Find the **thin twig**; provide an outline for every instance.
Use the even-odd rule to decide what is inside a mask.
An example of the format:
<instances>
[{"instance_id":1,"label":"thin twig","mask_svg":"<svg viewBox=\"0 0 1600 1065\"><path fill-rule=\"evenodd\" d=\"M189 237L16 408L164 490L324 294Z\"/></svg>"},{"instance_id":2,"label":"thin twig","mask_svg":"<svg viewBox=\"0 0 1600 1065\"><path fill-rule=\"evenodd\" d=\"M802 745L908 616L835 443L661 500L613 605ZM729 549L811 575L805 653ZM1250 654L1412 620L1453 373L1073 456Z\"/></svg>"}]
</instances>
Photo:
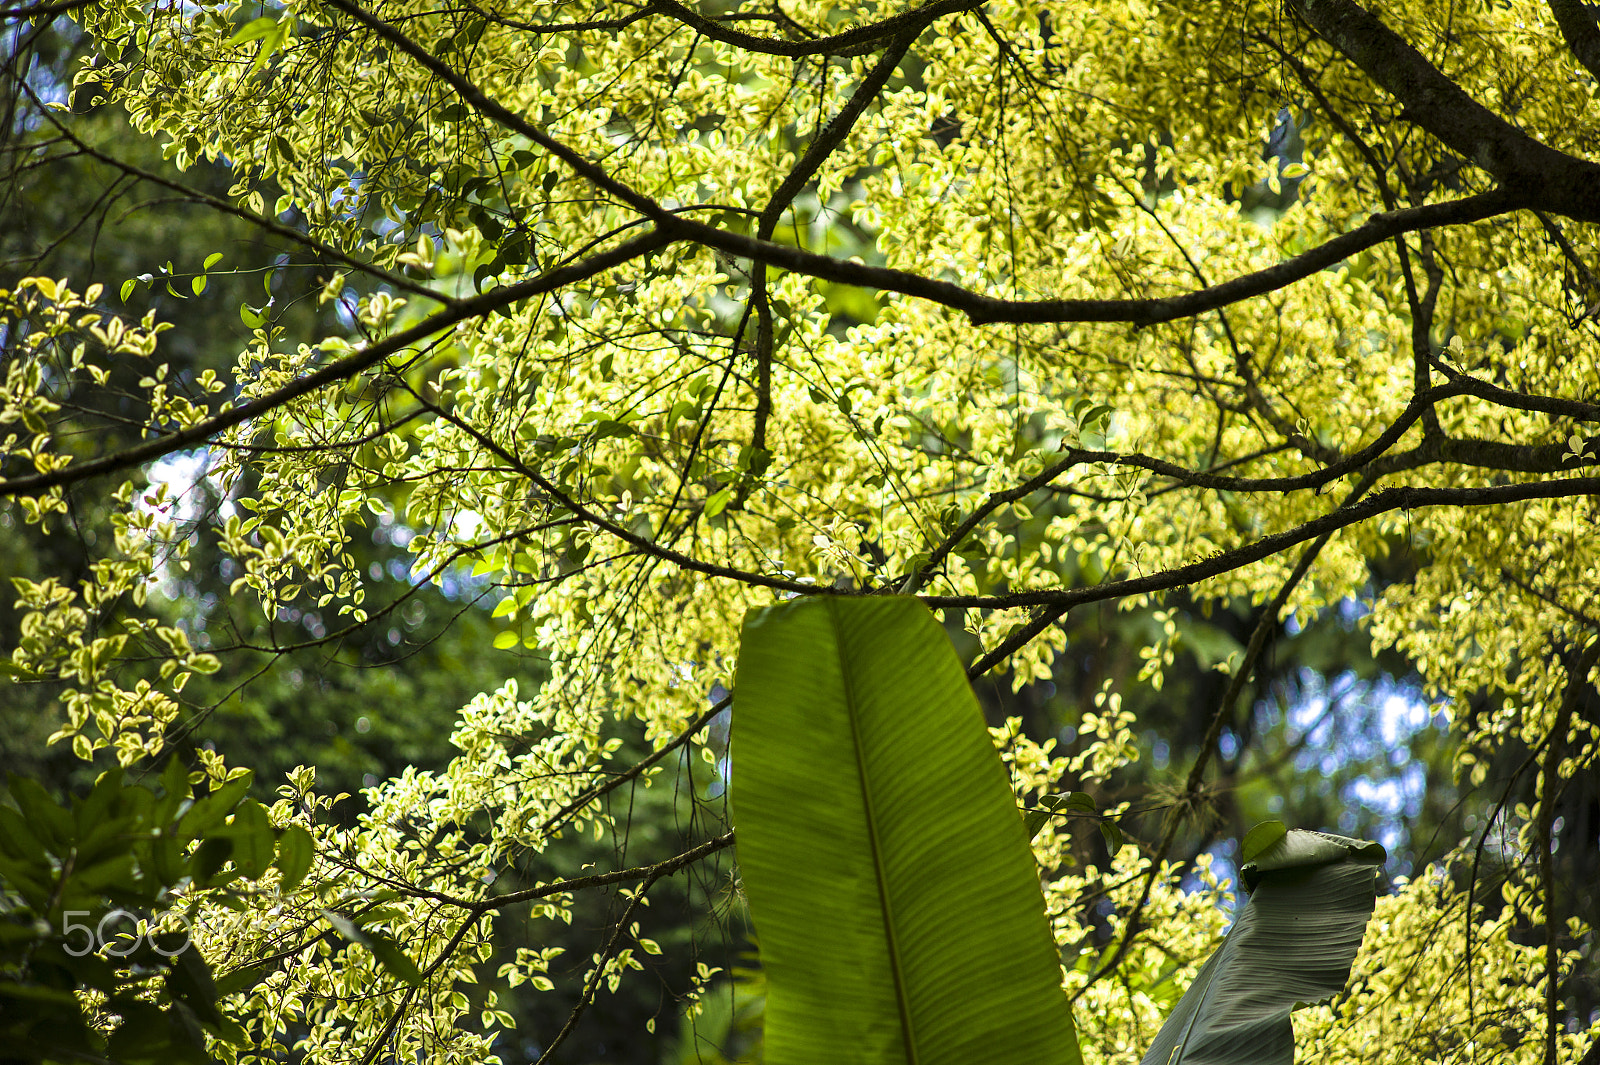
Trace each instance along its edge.
<instances>
[{"instance_id":1,"label":"thin twig","mask_svg":"<svg viewBox=\"0 0 1600 1065\"><path fill-rule=\"evenodd\" d=\"M1538 836L1540 849L1538 866L1544 898L1545 956L1544 962L1546 1031L1544 1065L1557 1065L1557 1044L1562 1025L1560 1017L1558 923L1556 912L1553 842L1555 808L1560 780L1559 767L1566 750L1566 737L1571 721L1586 688L1590 671L1600 662L1600 638L1595 638L1570 669L1567 686L1548 739L1548 748L1545 754L1539 798Z\"/></svg>"},{"instance_id":2,"label":"thin twig","mask_svg":"<svg viewBox=\"0 0 1600 1065\"><path fill-rule=\"evenodd\" d=\"M1108 958L1073 996L1074 1001L1121 962L1140 930L1141 917L1154 883L1184 821L1184 813L1198 808L1202 796L1205 772L1218 745L1223 727L1232 717L1234 708L1253 672L1271 633L1277 628L1279 614L1332 535L1331 531L1321 536L1304 550L1294 569L1259 618L1241 661L1234 671L1212 717L1195 762L1186 778L1182 800L1169 811L1164 835L1154 855L1137 900L1125 921L1122 938ZM1366 491L1373 483L1369 478L1354 488L1346 500L1346 506Z\"/></svg>"},{"instance_id":3,"label":"thin twig","mask_svg":"<svg viewBox=\"0 0 1600 1065\"><path fill-rule=\"evenodd\" d=\"M33 495L110 472L127 469L204 442L234 426L271 411L327 385L346 380L411 345L419 343L450 326L588 278L665 246L670 240L655 230L580 262L554 268L538 276L450 304L414 326L391 335L260 396L187 427L115 453L43 473L0 480L0 496Z\"/></svg>"}]
</instances>

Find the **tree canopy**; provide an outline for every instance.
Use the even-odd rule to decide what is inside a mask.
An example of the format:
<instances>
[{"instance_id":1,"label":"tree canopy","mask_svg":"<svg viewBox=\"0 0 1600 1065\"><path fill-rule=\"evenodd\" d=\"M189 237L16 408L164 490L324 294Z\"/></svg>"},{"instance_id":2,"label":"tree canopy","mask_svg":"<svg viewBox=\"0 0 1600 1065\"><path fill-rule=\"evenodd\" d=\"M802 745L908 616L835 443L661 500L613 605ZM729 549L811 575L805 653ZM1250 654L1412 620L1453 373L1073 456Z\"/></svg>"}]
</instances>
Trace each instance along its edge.
<instances>
[{"instance_id":1,"label":"tree canopy","mask_svg":"<svg viewBox=\"0 0 1600 1065\"><path fill-rule=\"evenodd\" d=\"M1577 1061L1593 1042L1600 829L1600 559L1592 545L1600 474L1600 22L1578 0L1224 3L541 1L66 2L6 7L8 216L47 235L1 245L0 537L12 544L8 672L60 708L51 739L91 764L149 772L181 758L202 790L259 767L251 751L195 741L221 707L292 721L308 654L376 661L453 623L472 637L436 648L438 665L475 681L353 686L350 697L454 718L447 757L397 752L354 805L289 765L269 820L315 839L316 863L290 888L270 866L236 884L177 886L201 952L228 983L237 1038L211 1044L225 1061L552 1058L590 1004L647 974L662 946L639 928L651 889L686 871L725 920L744 906L722 796L737 767L739 630L747 610L797 597L914 594L964 640L967 675L1025 694L1100 656L1066 732L1000 716L992 734L1023 806L1061 792L1092 794L1084 818L1047 818L1032 844L1086 1062L1136 1061L1227 926L1228 877L1181 839L1209 831L1241 774L1278 756L1249 743L1276 641L1343 616L1365 645L1416 673L1416 702L1451 722L1436 784L1473 812L1381 897L1347 994L1298 1016L1301 1052L1327 1062ZM87 202L40 176L85 164L209 221L143 262L95 254L114 195ZM692 1014L760 991L759 974L698 951L703 929L677 943L688 985L667 988ZM1146 729L1187 722L1185 757L1133 799L1114 787L1143 759ZM514 1001L568 992L562 1028L518 1033ZM590 889L630 891L578 939L560 938ZM388 963L345 926L402 945L417 972ZM502 923L515 914L535 937L507 951Z\"/></svg>"}]
</instances>

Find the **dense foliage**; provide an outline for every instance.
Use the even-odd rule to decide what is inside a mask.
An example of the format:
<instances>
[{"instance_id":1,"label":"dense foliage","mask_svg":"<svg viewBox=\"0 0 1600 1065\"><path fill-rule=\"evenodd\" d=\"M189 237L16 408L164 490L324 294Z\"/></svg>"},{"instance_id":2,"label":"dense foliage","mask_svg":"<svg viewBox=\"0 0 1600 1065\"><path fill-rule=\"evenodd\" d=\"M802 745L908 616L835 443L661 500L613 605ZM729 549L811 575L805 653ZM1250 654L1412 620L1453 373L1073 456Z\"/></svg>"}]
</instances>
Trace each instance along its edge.
<instances>
[{"instance_id":1,"label":"dense foliage","mask_svg":"<svg viewBox=\"0 0 1600 1065\"><path fill-rule=\"evenodd\" d=\"M8 113L9 218L40 198L38 174L87 163L218 220L218 233L107 277L89 224L5 253L27 263L86 247L60 270L11 271L0 298L0 524L16 598L8 671L60 709L49 739L99 767L158 768L173 757L217 789L257 754L194 738L231 704L257 723L294 721L306 659L382 666L459 619L477 641L442 645L438 666L511 681L352 684L345 719L392 721L397 699L455 718L448 758L405 732L351 815L311 767L289 767L270 824L310 831L318 859L299 884L263 869L248 893L177 883L211 967L262 976L223 1004L240 1027L212 1050L228 1061L467 1061L556 1054L591 1002L636 984L664 948L680 960L661 993L727 1023L706 1056L742 1049L759 974L728 983L731 954L692 921L664 945L639 926L651 897L686 871L719 919L743 907L724 837L729 705L744 611L791 596L915 593L967 642L968 672L1027 695L1059 682L1073 706L995 723L1018 800L1081 790L1104 814L1048 822L1033 844L1087 1062L1134 1061L1220 935L1231 888L1204 844L1268 783L1289 824L1330 810L1295 744L1318 729L1293 697L1265 736L1286 632L1335 632L1416 679L1400 702L1449 719L1454 742L1425 752L1431 839L1379 903L1348 993L1298 1022L1302 1052L1321 1061L1576 1061L1592 1043L1600 876L1600 632L1592 542L1600 398L1600 24L1578 0L1226 3L679 4L308 0L174 4L69 2L6 9ZM403 945L420 978L330 934L330 921L382 893L370 930ZM168 351L163 334L224 283L239 285L201 349ZM519 1028L540 995L572 997L558 1029ZM1137 765L1163 728L1172 768ZM617 906L595 915L584 893L619 886ZM1348 727L1336 679L1318 704ZM109 219L111 195L69 210ZM489 669L491 647L532 659Z\"/></svg>"}]
</instances>

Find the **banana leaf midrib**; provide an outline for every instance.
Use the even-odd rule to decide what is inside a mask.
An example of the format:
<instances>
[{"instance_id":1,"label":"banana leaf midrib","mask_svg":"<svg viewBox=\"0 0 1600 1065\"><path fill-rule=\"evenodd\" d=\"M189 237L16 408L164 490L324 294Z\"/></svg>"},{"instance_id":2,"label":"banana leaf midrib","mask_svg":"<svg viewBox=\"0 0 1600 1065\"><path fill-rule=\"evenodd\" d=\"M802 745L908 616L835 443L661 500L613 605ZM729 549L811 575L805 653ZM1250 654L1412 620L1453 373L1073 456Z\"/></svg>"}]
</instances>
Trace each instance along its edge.
<instances>
[{"instance_id":1,"label":"banana leaf midrib","mask_svg":"<svg viewBox=\"0 0 1600 1065\"><path fill-rule=\"evenodd\" d=\"M888 874L885 866L870 778L861 730L857 699L852 682L855 670L841 670L841 688L845 704L845 714L850 725L858 779L864 812L876 886L885 933L888 961L893 980L907 1065L920 1065L893 906L889 896ZM829 621L836 648L843 654L847 653L837 611L829 610Z\"/></svg>"}]
</instances>

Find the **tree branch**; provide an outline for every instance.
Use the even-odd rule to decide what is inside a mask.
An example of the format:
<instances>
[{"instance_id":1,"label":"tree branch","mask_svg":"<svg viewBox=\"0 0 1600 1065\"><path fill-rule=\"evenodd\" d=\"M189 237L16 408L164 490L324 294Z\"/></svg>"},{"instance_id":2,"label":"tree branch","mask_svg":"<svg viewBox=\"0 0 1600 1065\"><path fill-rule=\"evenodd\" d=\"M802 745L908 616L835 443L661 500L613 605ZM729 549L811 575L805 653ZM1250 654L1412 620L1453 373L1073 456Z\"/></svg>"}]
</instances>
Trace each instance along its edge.
<instances>
[{"instance_id":1,"label":"tree branch","mask_svg":"<svg viewBox=\"0 0 1600 1065\"><path fill-rule=\"evenodd\" d=\"M19 84L63 138L84 154L131 177L177 192L185 199L241 219L285 241L305 247L324 257L381 280L399 289L437 301L448 306L458 302L452 297L411 280L406 277L355 257L306 233L159 174L118 159L93 147L71 132L52 109L44 107L26 80L19 80Z\"/></svg>"},{"instance_id":2,"label":"tree branch","mask_svg":"<svg viewBox=\"0 0 1600 1065\"><path fill-rule=\"evenodd\" d=\"M562 880L540 886L479 899L467 899L420 887L405 887L406 893L470 911L475 916L525 902L611 884L655 879L668 874L735 843L735 832L731 831L697 845L689 850L650 866L636 867Z\"/></svg>"},{"instance_id":3,"label":"tree branch","mask_svg":"<svg viewBox=\"0 0 1600 1065\"><path fill-rule=\"evenodd\" d=\"M573 813L613 790L641 775L644 771L687 742L704 728L719 714L731 707L733 696L729 694L720 699L710 708L688 724L679 734L625 771L583 792L547 819L541 827L541 833L547 833L564 822Z\"/></svg>"},{"instance_id":4,"label":"tree branch","mask_svg":"<svg viewBox=\"0 0 1600 1065\"><path fill-rule=\"evenodd\" d=\"M1600 164L1570 156L1541 143L1479 103L1387 25L1351 0L1289 0L1289 7L1344 56L1404 106L1403 116L1497 179L1519 207L1543 209L1582 221L1600 222Z\"/></svg>"},{"instance_id":5,"label":"tree branch","mask_svg":"<svg viewBox=\"0 0 1600 1065\"><path fill-rule=\"evenodd\" d=\"M785 177L757 218L756 239L770 243L779 221L798 194L846 138L868 106L876 99L927 22L912 22L894 41L857 87L845 105L813 139L806 152ZM751 280L751 301L757 316L755 355L757 363L756 403L751 436L751 449L765 449L767 424L771 413L771 372L775 333L768 290L767 264L758 261ZM748 482L741 483L740 503Z\"/></svg>"},{"instance_id":6,"label":"tree branch","mask_svg":"<svg viewBox=\"0 0 1600 1065\"><path fill-rule=\"evenodd\" d=\"M1542 883L1545 942L1544 970L1546 1031L1544 1065L1557 1065L1557 1043L1562 1024L1559 989L1558 921L1555 912L1554 856L1552 852L1555 810L1560 781L1559 767L1565 754L1567 732L1588 683L1589 673L1600 660L1600 638L1596 638L1578 657L1570 669L1567 686L1548 739L1539 792L1538 838L1540 845L1538 868Z\"/></svg>"},{"instance_id":7,"label":"tree branch","mask_svg":"<svg viewBox=\"0 0 1600 1065\"><path fill-rule=\"evenodd\" d=\"M731 845L735 842L735 832L731 830L677 855L650 866L627 869L568 880L481 900L474 907L481 911L500 909L521 902L582 889L614 883L641 880L654 880L678 870Z\"/></svg>"},{"instance_id":8,"label":"tree branch","mask_svg":"<svg viewBox=\"0 0 1600 1065\"><path fill-rule=\"evenodd\" d=\"M328 4L366 26L445 82L479 113L508 131L521 134L559 159L595 187L642 214L673 239L691 241L730 254L822 279L921 298L964 312L974 324L1082 322L1125 322L1145 326L1196 315L1278 289L1333 265L1354 254L1411 230L1476 222L1522 206L1506 192L1495 190L1453 201L1375 215L1362 226L1277 265L1208 288L1178 296L1149 299L1005 300L977 294L960 286L900 270L845 261L741 235L678 216L495 100L415 41L350 0L327 0Z\"/></svg>"},{"instance_id":9,"label":"tree branch","mask_svg":"<svg viewBox=\"0 0 1600 1065\"><path fill-rule=\"evenodd\" d=\"M990 596L923 596L922 601L931 608L952 607L1007 608L1044 606L1059 616L1074 606L1194 584L1263 559L1301 543L1387 512L1445 506L1464 507L1493 506L1538 499L1556 499L1600 494L1600 477L1572 478L1473 488L1444 489L1406 486L1387 489L1360 503L1346 506L1290 529L1208 558L1154 574L1075 589L1042 589ZM1017 648L1013 637L982 659L990 664ZM1032 627L1036 635L1047 623Z\"/></svg>"},{"instance_id":10,"label":"tree branch","mask_svg":"<svg viewBox=\"0 0 1600 1065\"><path fill-rule=\"evenodd\" d=\"M931 552L927 562L919 569L907 577L900 590L900 594L914 594L938 568L948 556L988 515L1001 506L1023 499L1048 484L1071 468L1094 459L1086 457L1089 453L1071 449L1067 457L1048 467L1037 475L1010 489L992 493Z\"/></svg>"},{"instance_id":11,"label":"tree branch","mask_svg":"<svg viewBox=\"0 0 1600 1065\"><path fill-rule=\"evenodd\" d=\"M0 497L35 494L110 472L131 468L171 453L206 442L211 437L324 386L350 378L395 353L461 321L480 316L523 299L569 285L666 246L670 241L658 231L652 231L578 263L566 265L516 284L500 287L474 297L454 302L417 325L373 343L281 387L189 427L118 452L44 473L15 477L0 481Z\"/></svg>"},{"instance_id":12,"label":"tree branch","mask_svg":"<svg viewBox=\"0 0 1600 1065\"><path fill-rule=\"evenodd\" d=\"M653 541L609 519L574 499L571 495L479 429L452 413L426 400L420 399L435 415L450 422L504 462L509 468L527 479L559 505L590 524L631 546L643 554L704 575L731 579L747 585L804 595L835 594L831 587L800 582L704 561Z\"/></svg>"},{"instance_id":13,"label":"tree branch","mask_svg":"<svg viewBox=\"0 0 1600 1065\"><path fill-rule=\"evenodd\" d=\"M955 284L896 269L870 266L757 240L686 219L671 218L662 228L672 228L675 237L817 278L924 299L965 313L973 324L1099 322L1125 322L1142 327L1195 316L1286 287L1402 233L1438 226L1468 224L1506 213L1516 206L1510 196L1497 190L1452 201L1373 215L1364 225L1276 265L1205 288L1175 296L1135 299L1008 300L979 294Z\"/></svg>"},{"instance_id":14,"label":"tree branch","mask_svg":"<svg viewBox=\"0 0 1600 1065\"><path fill-rule=\"evenodd\" d=\"M1165 832L1144 879L1140 894L1125 921L1123 934L1117 946L1105 962L1096 969L1073 997L1074 1002L1101 978L1116 968L1130 948L1139 931L1143 910L1155 881L1184 821L1184 812L1198 809L1206 770L1219 742L1223 726L1228 720L1266 645L1267 639L1278 623L1278 616L1333 534L1331 530L1320 536L1303 551L1294 569L1260 617L1242 658L1214 712L1195 762L1187 776L1182 797L1167 813ZM1371 478L1353 488L1346 500L1346 506L1361 496L1372 483Z\"/></svg>"},{"instance_id":15,"label":"tree branch","mask_svg":"<svg viewBox=\"0 0 1600 1065\"><path fill-rule=\"evenodd\" d=\"M708 17L673 0L651 0L644 6L625 16L581 22L540 24L506 18L474 7L489 20L513 28L539 34L606 31L620 29L653 15L662 15L694 30L703 37L750 52L792 58L819 56L864 56L883 47L897 34L914 25L924 25L944 15L962 12L980 6L982 0L939 0L879 21L827 36L798 41L741 32L724 24L733 16Z\"/></svg>"},{"instance_id":16,"label":"tree branch","mask_svg":"<svg viewBox=\"0 0 1600 1065\"><path fill-rule=\"evenodd\" d=\"M1597 22L1593 7L1578 0L1547 0L1548 5L1557 22L1563 38L1576 59L1595 79L1600 80L1600 27Z\"/></svg>"},{"instance_id":17,"label":"tree branch","mask_svg":"<svg viewBox=\"0 0 1600 1065\"><path fill-rule=\"evenodd\" d=\"M61 0L55 3L32 5L0 9L0 18L30 19L44 17L51 17L80 9L99 2L99 0Z\"/></svg>"},{"instance_id":18,"label":"tree branch","mask_svg":"<svg viewBox=\"0 0 1600 1065\"><path fill-rule=\"evenodd\" d=\"M757 53L796 58L811 56L854 56L865 55L884 47L896 36L912 30L918 31L941 16L967 11L981 6L982 0L939 0L882 20L829 36L798 42L738 32L673 0L653 0L648 6L688 26L707 38Z\"/></svg>"}]
</instances>

